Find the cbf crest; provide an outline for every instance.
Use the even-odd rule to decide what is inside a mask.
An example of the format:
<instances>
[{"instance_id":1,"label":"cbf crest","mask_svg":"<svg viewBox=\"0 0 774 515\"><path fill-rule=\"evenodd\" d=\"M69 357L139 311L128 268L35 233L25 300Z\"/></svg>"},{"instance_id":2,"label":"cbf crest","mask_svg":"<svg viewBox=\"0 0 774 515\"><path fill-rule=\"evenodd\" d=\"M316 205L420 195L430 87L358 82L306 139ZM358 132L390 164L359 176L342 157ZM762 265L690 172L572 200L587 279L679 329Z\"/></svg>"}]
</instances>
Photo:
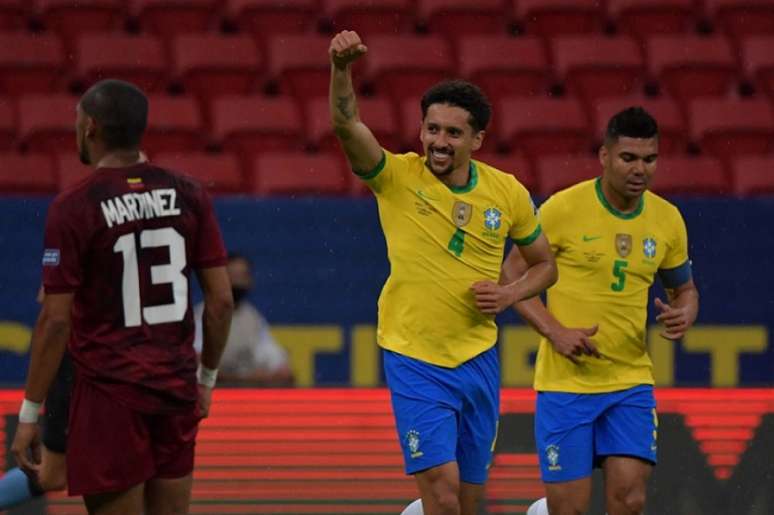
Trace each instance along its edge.
<instances>
[{"instance_id":1,"label":"cbf crest","mask_svg":"<svg viewBox=\"0 0 774 515\"><path fill-rule=\"evenodd\" d=\"M458 227L463 227L469 223L471 219L473 210L472 205L461 201L456 201L453 207L453 218L454 224Z\"/></svg>"},{"instance_id":2,"label":"cbf crest","mask_svg":"<svg viewBox=\"0 0 774 515\"><path fill-rule=\"evenodd\" d=\"M627 257L630 253L632 249L632 236L629 234L625 234L619 233L616 234L615 243L617 252L619 256L623 258Z\"/></svg>"},{"instance_id":3,"label":"cbf crest","mask_svg":"<svg viewBox=\"0 0 774 515\"><path fill-rule=\"evenodd\" d=\"M649 259L653 259L656 255L656 240L653 238L645 238L643 241L643 250L645 257Z\"/></svg>"},{"instance_id":4,"label":"cbf crest","mask_svg":"<svg viewBox=\"0 0 774 515\"><path fill-rule=\"evenodd\" d=\"M484 211L484 224L487 229L495 231L499 229L501 225L501 219L502 215L500 211L496 208L489 208Z\"/></svg>"},{"instance_id":5,"label":"cbf crest","mask_svg":"<svg viewBox=\"0 0 774 515\"><path fill-rule=\"evenodd\" d=\"M419 451L420 441L420 435L418 431L412 429L407 432L405 439L409 449L411 458L417 458L423 456L423 452Z\"/></svg>"},{"instance_id":6,"label":"cbf crest","mask_svg":"<svg viewBox=\"0 0 774 515\"><path fill-rule=\"evenodd\" d=\"M551 471L557 471L561 470L561 466L559 464L560 455L559 452L559 446L551 444L546 447L545 452L546 458L549 465L548 469Z\"/></svg>"}]
</instances>

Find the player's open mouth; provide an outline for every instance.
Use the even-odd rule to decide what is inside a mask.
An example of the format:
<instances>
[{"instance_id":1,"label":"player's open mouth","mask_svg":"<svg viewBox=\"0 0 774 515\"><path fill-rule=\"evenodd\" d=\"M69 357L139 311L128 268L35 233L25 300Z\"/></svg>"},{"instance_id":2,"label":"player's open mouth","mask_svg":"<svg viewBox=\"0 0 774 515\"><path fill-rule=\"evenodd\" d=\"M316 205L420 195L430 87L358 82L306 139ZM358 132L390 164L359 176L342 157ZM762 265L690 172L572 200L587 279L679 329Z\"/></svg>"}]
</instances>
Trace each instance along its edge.
<instances>
[{"instance_id":1,"label":"player's open mouth","mask_svg":"<svg viewBox=\"0 0 774 515\"><path fill-rule=\"evenodd\" d=\"M444 163L451 159L451 153L447 151L441 151L434 149L430 149L430 155L431 159L436 162Z\"/></svg>"}]
</instances>

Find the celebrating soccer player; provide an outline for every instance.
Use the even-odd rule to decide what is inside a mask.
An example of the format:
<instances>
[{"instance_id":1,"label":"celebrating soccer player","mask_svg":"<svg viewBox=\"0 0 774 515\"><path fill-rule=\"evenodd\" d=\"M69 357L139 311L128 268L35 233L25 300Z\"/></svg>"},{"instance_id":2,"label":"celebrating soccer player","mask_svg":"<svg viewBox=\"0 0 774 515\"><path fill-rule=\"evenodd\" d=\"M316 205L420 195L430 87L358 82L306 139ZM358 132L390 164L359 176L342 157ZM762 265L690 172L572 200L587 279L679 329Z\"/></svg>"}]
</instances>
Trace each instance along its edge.
<instances>
[{"instance_id":1,"label":"celebrating soccer player","mask_svg":"<svg viewBox=\"0 0 774 515\"><path fill-rule=\"evenodd\" d=\"M375 193L392 269L379 299L378 343L382 347L385 370L407 473L415 475L425 515L474 515L483 492L496 435L499 407L499 366L495 344L498 333L493 316L518 300L535 296L556 281L556 266L547 241L541 232L529 194L513 176L471 159L471 153L481 147L492 108L478 87L463 81L445 81L427 90L422 100L421 140L425 155L392 153L382 148L359 116L351 76L351 64L368 51L355 32L345 30L334 37L330 44L331 71L330 104L333 127L355 174ZM506 284L498 284L505 243L508 237L519 246L528 266L523 274Z\"/></svg>"},{"instance_id":2,"label":"celebrating soccer player","mask_svg":"<svg viewBox=\"0 0 774 515\"><path fill-rule=\"evenodd\" d=\"M76 134L81 160L97 169L88 178L57 196L49 208L44 238L43 271L44 301L32 336L30 369L12 450L21 468L33 475L39 470L38 410L52 383L66 346L76 367L67 441L67 479L70 495L83 495L88 511L94 514L160 514L187 513L191 490L195 439L200 418L207 415L219 360L226 340L233 306L224 246L210 200L201 184L146 162L138 147L147 123L148 100L140 90L127 82L106 79L88 90L77 105ZM197 271L204 294L204 342L198 381L196 354L193 347L194 326L190 297L191 271Z\"/></svg>"},{"instance_id":3,"label":"celebrating soccer player","mask_svg":"<svg viewBox=\"0 0 774 515\"><path fill-rule=\"evenodd\" d=\"M698 310L698 294L692 279L685 224L677 207L647 190L656 169L658 150L658 123L642 108L631 107L611 117L599 155L603 176L581 183L553 195L540 208L540 221L556 256L560 279L548 292L547 310L538 297L516 304L516 309L543 336L538 353L534 386L537 391L535 431L537 449L547 496L530 507L529 515L574 515L586 512L590 501L592 467L601 466L604 472L607 513L611 515L640 515L645 505L647 480L656 461L658 424L653 389L652 365L645 343L648 291L658 274L669 298L668 303L656 298L657 320L664 324L663 337L676 340L694 323ZM509 255L503 271L505 277L516 277L528 266L515 248Z\"/></svg>"}]
</instances>

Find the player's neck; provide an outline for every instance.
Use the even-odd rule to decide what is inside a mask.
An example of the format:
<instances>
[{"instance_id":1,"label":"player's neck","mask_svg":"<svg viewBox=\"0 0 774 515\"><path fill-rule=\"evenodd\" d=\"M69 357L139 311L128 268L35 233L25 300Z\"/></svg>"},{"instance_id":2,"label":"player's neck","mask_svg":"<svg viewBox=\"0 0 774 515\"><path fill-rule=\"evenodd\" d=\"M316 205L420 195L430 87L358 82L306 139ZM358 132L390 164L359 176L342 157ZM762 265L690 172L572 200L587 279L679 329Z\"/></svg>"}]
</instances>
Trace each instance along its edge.
<instances>
[{"instance_id":1,"label":"player's neck","mask_svg":"<svg viewBox=\"0 0 774 515\"><path fill-rule=\"evenodd\" d=\"M463 165L455 169L450 173L446 175L438 177L443 183L452 188L463 188L469 184L471 176L470 163L469 161Z\"/></svg>"},{"instance_id":2,"label":"player's neck","mask_svg":"<svg viewBox=\"0 0 774 515\"><path fill-rule=\"evenodd\" d=\"M126 168L146 161L147 160L144 154L139 149L134 149L130 150L115 150L107 152L97 161L96 168Z\"/></svg>"},{"instance_id":3,"label":"player's neck","mask_svg":"<svg viewBox=\"0 0 774 515\"><path fill-rule=\"evenodd\" d=\"M608 203L614 208L622 213L626 213L626 214L634 212L639 207L641 196L639 196L632 198L621 195L614 190L604 178L601 180L602 192Z\"/></svg>"}]
</instances>

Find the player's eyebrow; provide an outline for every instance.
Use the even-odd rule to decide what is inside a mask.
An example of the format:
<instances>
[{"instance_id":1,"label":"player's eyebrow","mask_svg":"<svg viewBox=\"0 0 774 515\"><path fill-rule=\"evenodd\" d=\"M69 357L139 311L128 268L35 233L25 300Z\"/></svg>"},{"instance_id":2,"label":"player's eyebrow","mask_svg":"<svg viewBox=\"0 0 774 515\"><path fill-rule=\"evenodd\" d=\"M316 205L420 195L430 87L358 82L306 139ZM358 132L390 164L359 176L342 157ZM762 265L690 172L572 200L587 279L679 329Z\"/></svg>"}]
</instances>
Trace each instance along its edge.
<instances>
[{"instance_id":1,"label":"player's eyebrow","mask_svg":"<svg viewBox=\"0 0 774 515\"><path fill-rule=\"evenodd\" d=\"M658 157L658 153L651 153L643 156L634 152L628 151L623 151L618 154L620 158L625 158L629 157L630 158L648 160L652 160Z\"/></svg>"}]
</instances>

